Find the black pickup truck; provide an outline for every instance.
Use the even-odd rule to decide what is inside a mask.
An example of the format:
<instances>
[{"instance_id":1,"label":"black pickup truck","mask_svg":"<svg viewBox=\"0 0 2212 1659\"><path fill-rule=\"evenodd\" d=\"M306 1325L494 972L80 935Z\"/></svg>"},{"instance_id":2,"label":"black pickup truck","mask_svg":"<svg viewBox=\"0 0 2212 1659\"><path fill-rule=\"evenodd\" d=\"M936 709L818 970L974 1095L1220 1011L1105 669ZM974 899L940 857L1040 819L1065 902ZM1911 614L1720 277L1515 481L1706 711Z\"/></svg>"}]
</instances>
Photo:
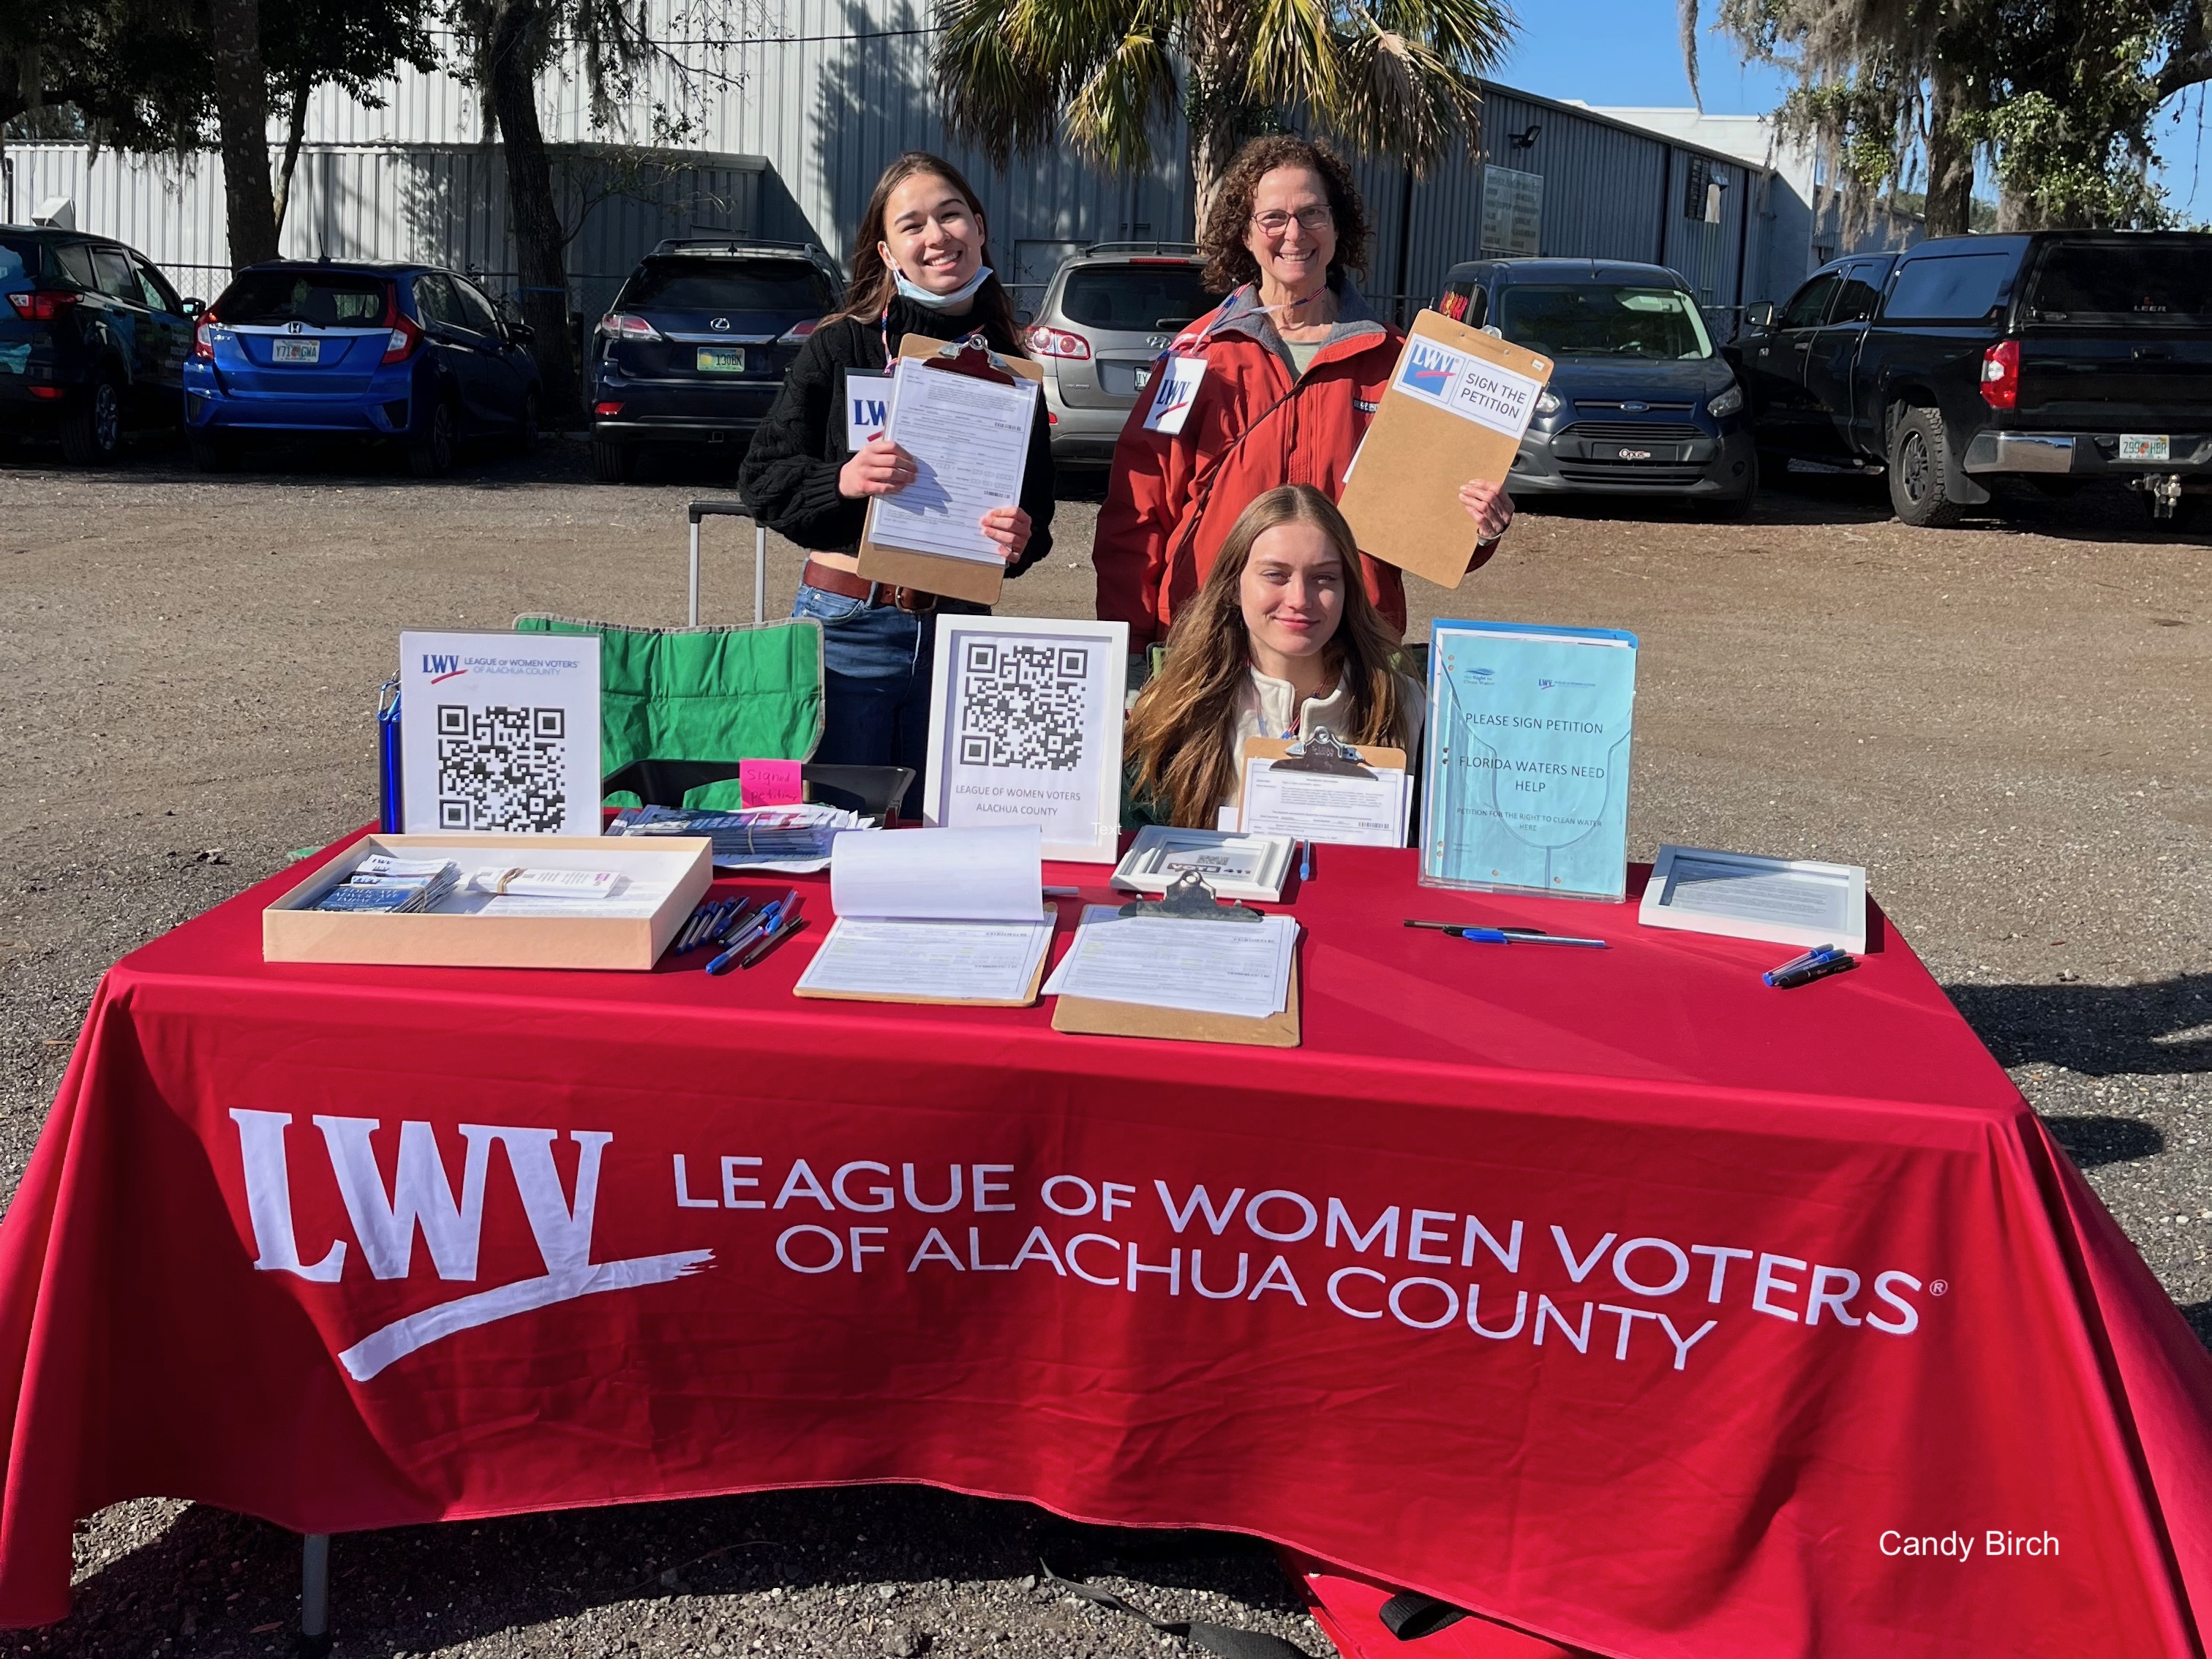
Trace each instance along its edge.
<instances>
[{"instance_id":1,"label":"black pickup truck","mask_svg":"<svg viewBox=\"0 0 2212 1659\"><path fill-rule=\"evenodd\" d=\"M1782 307L1756 304L1746 312L1746 331L1728 349L1753 402L1753 433L1769 477L1779 477L1787 459L1884 465L1893 510L1908 525L1942 526L1989 499L1993 480L2015 475L2057 494L2094 477L2119 478L2143 493L2154 520L2185 522L2212 485L2212 234L2075 232L1941 238L1896 252L1846 257L1816 270Z\"/></svg>"}]
</instances>

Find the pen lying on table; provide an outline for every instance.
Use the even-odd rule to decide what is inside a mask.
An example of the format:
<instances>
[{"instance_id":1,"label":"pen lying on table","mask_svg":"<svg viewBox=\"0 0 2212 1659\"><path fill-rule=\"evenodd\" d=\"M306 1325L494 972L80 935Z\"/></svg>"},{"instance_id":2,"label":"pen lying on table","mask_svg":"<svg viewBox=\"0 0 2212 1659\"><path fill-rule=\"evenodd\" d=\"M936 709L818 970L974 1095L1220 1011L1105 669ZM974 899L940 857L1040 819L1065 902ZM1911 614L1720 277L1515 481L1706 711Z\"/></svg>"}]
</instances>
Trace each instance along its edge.
<instances>
[{"instance_id":1,"label":"pen lying on table","mask_svg":"<svg viewBox=\"0 0 2212 1659\"><path fill-rule=\"evenodd\" d=\"M1408 919L1404 925L1408 927L1435 930L1474 942L1500 944L1528 944L1601 948L1609 948L1604 939L1552 935L1537 929L1523 927L1493 927Z\"/></svg>"},{"instance_id":2,"label":"pen lying on table","mask_svg":"<svg viewBox=\"0 0 2212 1659\"><path fill-rule=\"evenodd\" d=\"M784 924L794 917L799 903L799 893L796 888L788 890L783 898L768 902L735 933L717 942L726 944L726 948L706 965L708 975L722 975L738 966L750 966L745 954L765 939L779 939L788 930Z\"/></svg>"}]
</instances>

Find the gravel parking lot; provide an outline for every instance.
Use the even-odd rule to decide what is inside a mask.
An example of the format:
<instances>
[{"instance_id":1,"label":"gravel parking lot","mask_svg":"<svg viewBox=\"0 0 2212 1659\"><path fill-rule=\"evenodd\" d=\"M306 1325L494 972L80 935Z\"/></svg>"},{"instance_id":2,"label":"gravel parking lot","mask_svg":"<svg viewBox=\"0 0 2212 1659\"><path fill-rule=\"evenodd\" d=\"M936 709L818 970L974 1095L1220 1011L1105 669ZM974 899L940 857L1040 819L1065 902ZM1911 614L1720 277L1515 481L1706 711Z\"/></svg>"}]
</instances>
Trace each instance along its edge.
<instances>
[{"instance_id":1,"label":"gravel parking lot","mask_svg":"<svg viewBox=\"0 0 2212 1659\"><path fill-rule=\"evenodd\" d=\"M1878 480L1799 475L1741 525L1705 525L1670 511L1527 513L1493 564L1456 594L1416 584L1417 631L1434 612L1628 628L1643 640L1631 855L1669 840L1864 863L1875 894L2093 1182L2203 1339L2212 1340L2212 545L2149 528L2132 498L2034 499L1952 532L1910 532L1889 520ZM0 1183L13 1193L99 975L115 957L374 815L373 698L402 626L501 626L524 610L664 624L683 621L686 499L728 492L726 471L596 486L576 445L550 441L538 453L418 483L369 459L299 455L237 477L201 478L161 448L105 474L68 473L35 450L0 458L0 668L8 685L0 798ZM1235 1538L1145 1539L1066 1526L1035 1510L911 1488L860 1488L583 1512L338 1539L333 1554L339 1651L363 1655L738 1654L1124 1656L1160 1652L1160 1637L1036 1583L1040 1553L1166 1616L1252 1626L1330 1651L1272 1557ZM91 1516L79 1539L78 1610L63 1625L9 1638L25 1654L277 1652L297 1620L297 1540L268 1525L152 1499ZM1097 480L1072 479L1050 561L1010 589L1004 612L1088 616ZM749 603L750 533L709 526L708 619L736 620ZM787 608L799 557L776 545L769 605Z\"/></svg>"}]
</instances>

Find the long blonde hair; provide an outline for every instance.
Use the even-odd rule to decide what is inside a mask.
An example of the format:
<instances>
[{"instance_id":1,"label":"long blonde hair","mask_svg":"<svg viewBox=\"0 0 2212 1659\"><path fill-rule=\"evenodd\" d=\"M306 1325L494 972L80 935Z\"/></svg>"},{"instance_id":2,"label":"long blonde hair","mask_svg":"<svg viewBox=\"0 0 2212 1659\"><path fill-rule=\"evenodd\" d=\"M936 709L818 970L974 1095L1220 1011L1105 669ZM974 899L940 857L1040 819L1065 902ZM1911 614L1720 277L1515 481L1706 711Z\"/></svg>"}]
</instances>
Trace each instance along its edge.
<instances>
[{"instance_id":1,"label":"long blonde hair","mask_svg":"<svg viewBox=\"0 0 2212 1659\"><path fill-rule=\"evenodd\" d=\"M1273 488L1251 501L1233 524L1200 592L1172 623L1163 671L1143 690L1125 725L1125 747L1134 797L1151 801L1160 817L1178 827L1213 828L1218 805L1235 787L1237 762L1231 738L1238 702L1249 682L1251 646L1242 609L1240 584L1254 544L1266 531L1292 522L1320 529L1339 552L1344 566L1344 605L1338 628L1322 649L1323 666L1351 697L1351 714L1340 738L1365 744L1396 744L1403 739L1407 713L1403 684L1392 662L1396 647L1369 596L1352 532L1334 504L1310 484Z\"/></svg>"}]
</instances>

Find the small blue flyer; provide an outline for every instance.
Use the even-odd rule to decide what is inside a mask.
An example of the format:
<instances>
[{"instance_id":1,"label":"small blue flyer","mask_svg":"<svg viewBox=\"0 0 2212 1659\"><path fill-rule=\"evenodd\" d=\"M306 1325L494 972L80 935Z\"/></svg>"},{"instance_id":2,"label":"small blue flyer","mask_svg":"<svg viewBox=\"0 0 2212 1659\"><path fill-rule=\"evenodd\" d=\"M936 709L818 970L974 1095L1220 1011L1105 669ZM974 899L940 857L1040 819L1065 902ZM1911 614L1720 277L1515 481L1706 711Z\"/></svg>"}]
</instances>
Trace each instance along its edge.
<instances>
[{"instance_id":1,"label":"small blue flyer","mask_svg":"<svg viewBox=\"0 0 2212 1659\"><path fill-rule=\"evenodd\" d=\"M1619 901L1625 896L1626 808L1638 641L1618 630L1440 620L1431 627L1429 719L1420 882L1429 885L1525 891Z\"/></svg>"}]
</instances>

